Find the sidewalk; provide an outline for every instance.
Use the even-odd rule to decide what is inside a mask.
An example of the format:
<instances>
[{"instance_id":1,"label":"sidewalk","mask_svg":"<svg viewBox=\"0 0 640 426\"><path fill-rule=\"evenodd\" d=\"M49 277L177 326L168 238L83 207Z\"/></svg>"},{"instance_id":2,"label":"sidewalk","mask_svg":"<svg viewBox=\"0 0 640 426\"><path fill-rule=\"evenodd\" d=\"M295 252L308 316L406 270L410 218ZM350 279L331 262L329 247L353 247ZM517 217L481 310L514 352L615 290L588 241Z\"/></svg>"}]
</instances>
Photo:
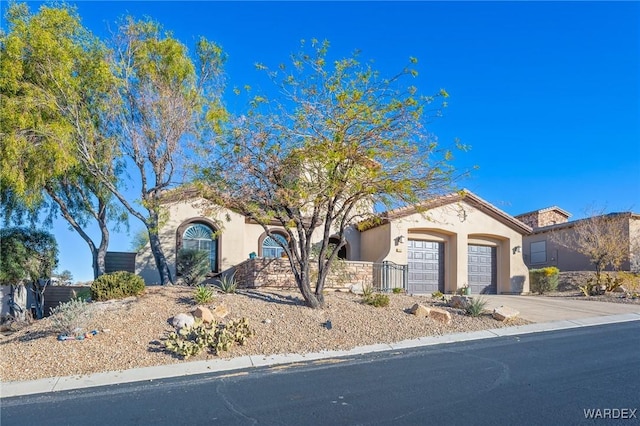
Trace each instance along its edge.
<instances>
[{"instance_id":1,"label":"sidewalk","mask_svg":"<svg viewBox=\"0 0 640 426\"><path fill-rule=\"evenodd\" d=\"M266 356L262 355L247 356L231 359L188 362L120 371L98 373L85 376L72 376L42 379L33 381L0 383L0 397L4 398L9 397L134 382L215 372L220 372L326 359L392 350L396 350L450 343L574 328L631 321L640 321L640 305L562 299L546 297L489 295L485 297L488 302L487 309L492 309L503 304L520 311L520 316L535 323L527 325L414 339L391 344L382 344L358 347L347 351L326 351L301 355L295 354Z\"/></svg>"}]
</instances>

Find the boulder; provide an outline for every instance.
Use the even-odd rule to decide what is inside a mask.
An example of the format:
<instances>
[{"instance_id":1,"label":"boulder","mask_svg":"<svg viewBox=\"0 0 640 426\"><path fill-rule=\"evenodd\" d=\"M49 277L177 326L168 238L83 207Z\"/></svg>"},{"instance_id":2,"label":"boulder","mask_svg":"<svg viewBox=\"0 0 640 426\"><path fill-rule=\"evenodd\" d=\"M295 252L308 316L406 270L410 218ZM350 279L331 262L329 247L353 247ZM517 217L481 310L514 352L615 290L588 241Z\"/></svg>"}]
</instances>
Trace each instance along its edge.
<instances>
[{"instance_id":1,"label":"boulder","mask_svg":"<svg viewBox=\"0 0 640 426\"><path fill-rule=\"evenodd\" d=\"M219 305L214 308L214 309L212 313L214 317L215 318L220 319L220 320L225 318L229 313L229 312L228 308L224 305Z\"/></svg>"},{"instance_id":2,"label":"boulder","mask_svg":"<svg viewBox=\"0 0 640 426\"><path fill-rule=\"evenodd\" d=\"M192 326L195 322L195 318L190 314L184 313L179 313L173 317L172 322L171 322L174 327L180 329L184 327L188 327Z\"/></svg>"},{"instance_id":3,"label":"boulder","mask_svg":"<svg viewBox=\"0 0 640 426\"><path fill-rule=\"evenodd\" d=\"M628 291L625 287L621 286L614 288L613 292L616 293L627 293Z\"/></svg>"},{"instance_id":4,"label":"boulder","mask_svg":"<svg viewBox=\"0 0 640 426\"><path fill-rule=\"evenodd\" d=\"M434 320L441 322L447 325L451 323L451 314L447 311L442 309L436 308L431 308L428 316Z\"/></svg>"},{"instance_id":5,"label":"boulder","mask_svg":"<svg viewBox=\"0 0 640 426\"><path fill-rule=\"evenodd\" d=\"M208 324L214 322L215 320L214 316L210 309L206 307L198 307L194 310L193 315L196 319L197 318L201 319L203 323L207 323Z\"/></svg>"},{"instance_id":6,"label":"boulder","mask_svg":"<svg viewBox=\"0 0 640 426\"><path fill-rule=\"evenodd\" d=\"M428 317L430 312L430 308L426 307L423 305L417 303L413 305L414 306L410 309L410 313L417 316L418 317Z\"/></svg>"},{"instance_id":7,"label":"boulder","mask_svg":"<svg viewBox=\"0 0 640 426\"><path fill-rule=\"evenodd\" d=\"M364 293L364 289L362 284L352 284L349 289L351 293L358 295L363 295Z\"/></svg>"},{"instance_id":8,"label":"boulder","mask_svg":"<svg viewBox=\"0 0 640 426\"><path fill-rule=\"evenodd\" d=\"M450 300L449 305L454 308L459 309L466 309L469 305L471 301L471 298L467 296L455 295L453 295Z\"/></svg>"},{"instance_id":9,"label":"boulder","mask_svg":"<svg viewBox=\"0 0 640 426\"><path fill-rule=\"evenodd\" d=\"M499 307L494 309L492 315L494 319L504 322L509 321L515 318L519 315L519 311L509 307L503 305Z\"/></svg>"}]
</instances>

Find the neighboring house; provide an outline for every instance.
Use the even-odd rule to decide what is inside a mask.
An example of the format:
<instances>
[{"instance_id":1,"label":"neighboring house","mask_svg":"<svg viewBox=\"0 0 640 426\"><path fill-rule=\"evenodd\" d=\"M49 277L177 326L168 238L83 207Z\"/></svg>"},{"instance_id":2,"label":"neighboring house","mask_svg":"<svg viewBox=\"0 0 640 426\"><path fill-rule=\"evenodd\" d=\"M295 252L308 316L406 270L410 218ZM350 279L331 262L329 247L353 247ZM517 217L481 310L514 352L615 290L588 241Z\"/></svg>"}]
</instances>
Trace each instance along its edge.
<instances>
[{"instance_id":1,"label":"neighboring house","mask_svg":"<svg viewBox=\"0 0 640 426\"><path fill-rule=\"evenodd\" d=\"M349 228L345 235L347 242L339 256L361 269L367 265L400 265L405 272L403 286L412 294L430 294L435 291L451 293L468 284L473 293L494 293L519 294L529 292L528 272L520 253L524 236L531 232L531 228L468 191L463 195L457 193L433 199L414 207L393 210L379 215L379 220L363 222ZM261 226L235 212L222 208L212 209L203 199L167 200L168 218L159 230L165 253L174 274L176 254L181 248L196 248L209 251L212 273L220 273L237 268L245 273L248 265L255 264L253 277L267 267L263 259L279 257L282 250L277 243L267 236ZM136 256L136 271L149 283L159 282L151 250L147 247ZM320 228L314 242L321 242ZM282 228L274 225L272 232ZM254 252L256 259L249 259Z\"/></svg>"},{"instance_id":2,"label":"neighboring house","mask_svg":"<svg viewBox=\"0 0 640 426\"><path fill-rule=\"evenodd\" d=\"M592 218L569 221L570 214L556 206L518 215L514 217L529 225L534 231L523 238L523 257L528 267L533 269L551 266L557 267L562 271L588 271L596 269L588 257L569 248L559 243L570 238L575 231L575 225ZM621 270L638 272L640 252L638 254L640 239L640 214L626 212L624 213L612 213L605 216L618 222L622 228L620 245L626 246L629 254L621 266Z\"/></svg>"}]
</instances>

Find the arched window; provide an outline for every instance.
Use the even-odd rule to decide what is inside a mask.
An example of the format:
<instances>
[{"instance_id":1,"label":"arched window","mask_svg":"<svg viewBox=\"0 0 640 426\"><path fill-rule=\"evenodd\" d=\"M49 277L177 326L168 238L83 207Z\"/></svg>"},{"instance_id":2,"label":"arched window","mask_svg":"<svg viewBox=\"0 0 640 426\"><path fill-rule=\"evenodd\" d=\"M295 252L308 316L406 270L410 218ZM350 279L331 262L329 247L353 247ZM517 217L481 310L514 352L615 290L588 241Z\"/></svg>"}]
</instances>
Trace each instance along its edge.
<instances>
[{"instance_id":1,"label":"arched window","mask_svg":"<svg viewBox=\"0 0 640 426\"><path fill-rule=\"evenodd\" d=\"M195 223L187 227L182 236L182 249L192 249L206 251L208 252L212 271L216 271L217 263L217 240L214 236L214 231L207 225L199 223Z\"/></svg>"},{"instance_id":2,"label":"arched window","mask_svg":"<svg viewBox=\"0 0 640 426\"><path fill-rule=\"evenodd\" d=\"M263 240L262 245L262 256L266 258L274 258L281 257L284 250L281 245L287 245L287 240L283 235L279 234L273 234L273 236L268 236ZM278 240L280 243L279 245Z\"/></svg>"}]
</instances>

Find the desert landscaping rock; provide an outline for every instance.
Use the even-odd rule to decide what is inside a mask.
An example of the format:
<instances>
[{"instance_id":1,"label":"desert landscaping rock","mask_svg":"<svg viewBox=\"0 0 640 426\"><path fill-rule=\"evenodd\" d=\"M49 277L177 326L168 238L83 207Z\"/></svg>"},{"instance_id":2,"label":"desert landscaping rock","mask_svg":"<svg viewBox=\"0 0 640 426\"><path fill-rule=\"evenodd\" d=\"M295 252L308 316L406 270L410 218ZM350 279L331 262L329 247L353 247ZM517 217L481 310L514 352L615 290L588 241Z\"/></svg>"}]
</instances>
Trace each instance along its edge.
<instances>
[{"instance_id":1,"label":"desert landscaping rock","mask_svg":"<svg viewBox=\"0 0 640 426\"><path fill-rule=\"evenodd\" d=\"M218 319L219 320L221 320L225 318L229 315L229 311L227 307L223 305L219 305L214 308L214 309L212 313L214 317Z\"/></svg>"},{"instance_id":2,"label":"desert landscaping rock","mask_svg":"<svg viewBox=\"0 0 640 426\"><path fill-rule=\"evenodd\" d=\"M449 303L451 307L459 309L466 309L469 305L471 301L471 297L457 295L453 295L451 298Z\"/></svg>"},{"instance_id":3,"label":"desert landscaping rock","mask_svg":"<svg viewBox=\"0 0 640 426\"><path fill-rule=\"evenodd\" d=\"M494 319L505 322L507 321L511 321L519 315L519 311L504 305L494 309L492 315Z\"/></svg>"},{"instance_id":4,"label":"desert landscaping rock","mask_svg":"<svg viewBox=\"0 0 640 426\"><path fill-rule=\"evenodd\" d=\"M419 317L428 317L430 312L430 309L425 306L421 304L415 303L410 310L411 313Z\"/></svg>"},{"instance_id":5,"label":"desert landscaping rock","mask_svg":"<svg viewBox=\"0 0 640 426\"><path fill-rule=\"evenodd\" d=\"M452 321L452 317L450 312L443 309L437 308L433 308L429 310L429 317L437 321L446 325L450 325Z\"/></svg>"},{"instance_id":6,"label":"desert landscaping rock","mask_svg":"<svg viewBox=\"0 0 640 426\"><path fill-rule=\"evenodd\" d=\"M488 314L475 319L428 296L412 296L400 294L389 294L390 306L378 308L362 303L362 297L344 292L329 292L326 296L326 307L320 311L304 307L301 294L264 288L263 293L272 298L256 297L257 290L242 290L235 294L217 293L215 303L205 306L213 311L214 305L222 304L228 308L230 319L247 318L256 336L249 338L245 346L235 346L217 356L206 352L188 361L236 357L248 355L303 354L325 350L347 350L359 346L381 343L391 343L420 337L481 330L528 323L519 317L512 323L497 322ZM128 303L112 302L108 309L96 311L84 331L110 329L110 333L99 333L90 340L57 342L50 318L39 320L19 331L7 334L1 341L0 374L3 382L87 374L185 362L164 350L163 343L169 333L175 330L167 320L177 313L193 311L196 307L192 302L194 289L186 286L149 286L143 295ZM407 312L407 308L417 304L446 311L452 317L449 324L418 317ZM318 325L331 320L332 330ZM35 364L15 360L47 360Z\"/></svg>"},{"instance_id":7,"label":"desert landscaping rock","mask_svg":"<svg viewBox=\"0 0 640 426\"><path fill-rule=\"evenodd\" d=\"M203 323L208 324L212 323L215 319L213 314L209 308L200 306L194 310L193 314L194 318L196 318L200 319Z\"/></svg>"},{"instance_id":8,"label":"desert landscaping rock","mask_svg":"<svg viewBox=\"0 0 640 426\"><path fill-rule=\"evenodd\" d=\"M178 313L180 314L175 315L172 320L172 325L176 328L180 329L186 327L192 326L195 322L195 317L190 314L182 313Z\"/></svg>"}]
</instances>

